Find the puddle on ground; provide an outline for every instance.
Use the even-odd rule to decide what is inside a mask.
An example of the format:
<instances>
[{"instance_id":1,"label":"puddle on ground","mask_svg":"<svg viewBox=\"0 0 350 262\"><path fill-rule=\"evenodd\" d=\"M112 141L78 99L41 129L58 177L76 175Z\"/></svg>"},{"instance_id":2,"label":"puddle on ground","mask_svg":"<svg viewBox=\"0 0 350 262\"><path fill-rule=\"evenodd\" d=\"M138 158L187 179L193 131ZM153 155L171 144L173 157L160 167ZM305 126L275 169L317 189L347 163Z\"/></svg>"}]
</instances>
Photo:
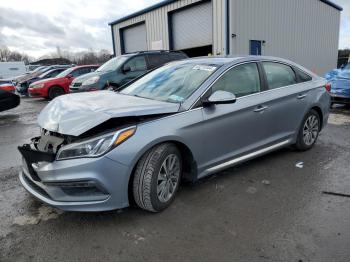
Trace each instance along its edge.
<instances>
[{"instance_id":1,"label":"puddle on ground","mask_svg":"<svg viewBox=\"0 0 350 262\"><path fill-rule=\"evenodd\" d=\"M52 208L48 206L42 206L38 209L38 213L35 215L24 215L15 217L14 221L13 223L21 226L38 224L41 221L45 221L58 218L63 212L63 211Z\"/></svg>"}]
</instances>

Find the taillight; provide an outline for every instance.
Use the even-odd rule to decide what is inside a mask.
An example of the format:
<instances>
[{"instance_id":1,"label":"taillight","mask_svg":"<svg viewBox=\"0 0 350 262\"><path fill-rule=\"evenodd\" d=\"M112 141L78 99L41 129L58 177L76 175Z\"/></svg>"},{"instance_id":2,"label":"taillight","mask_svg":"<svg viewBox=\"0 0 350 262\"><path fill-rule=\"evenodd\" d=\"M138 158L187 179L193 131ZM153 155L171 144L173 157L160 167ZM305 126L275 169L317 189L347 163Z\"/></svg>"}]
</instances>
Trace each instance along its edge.
<instances>
[{"instance_id":1,"label":"taillight","mask_svg":"<svg viewBox=\"0 0 350 262\"><path fill-rule=\"evenodd\" d=\"M331 90L331 84L329 83L328 82L325 86L325 88L327 91L328 92L332 91Z\"/></svg>"}]
</instances>

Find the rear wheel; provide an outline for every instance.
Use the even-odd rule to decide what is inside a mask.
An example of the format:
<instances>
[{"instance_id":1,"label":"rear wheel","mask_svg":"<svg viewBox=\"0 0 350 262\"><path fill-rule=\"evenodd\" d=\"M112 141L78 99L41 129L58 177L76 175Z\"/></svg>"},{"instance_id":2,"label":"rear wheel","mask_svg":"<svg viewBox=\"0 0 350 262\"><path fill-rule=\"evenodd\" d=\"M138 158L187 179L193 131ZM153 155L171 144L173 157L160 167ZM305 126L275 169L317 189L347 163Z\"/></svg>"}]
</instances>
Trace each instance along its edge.
<instances>
[{"instance_id":1,"label":"rear wheel","mask_svg":"<svg viewBox=\"0 0 350 262\"><path fill-rule=\"evenodd\" d=\"M175 197L180 182L182 171L182 160L180 152L174 144L170 143L165 143L155 147L146 153L139 161L134 174L133 189L134 200L139 207L148 211L154 212L158 212L168 207Z\"/></svg>"},{"instance_id":2,"label":"rear wheel","mask_svg":"<svg viewBox=\"0 0 350 262\"><path fill-rule=\"evenodd\" d=\"M303 150L301 151L307 150L313 147L313 146L317 140L321 127L320 118L319 114L314 110L313 109L309 111L309 112L304 118L304 119L298 134L297 142L295 145L298 150Z\"/></svg>"},{"instance_id":3,"label":"rear wheel","mask_svg":"<svg viewBox=\"0 0 350 262\"><path fill-rule=\"evenodd\" d=\"M59 86L54 86L50 88L49 91L49 99L51 99L51 100L58 96L65 94L65 93L64 89Z\"/></svg>"}]
</instances>

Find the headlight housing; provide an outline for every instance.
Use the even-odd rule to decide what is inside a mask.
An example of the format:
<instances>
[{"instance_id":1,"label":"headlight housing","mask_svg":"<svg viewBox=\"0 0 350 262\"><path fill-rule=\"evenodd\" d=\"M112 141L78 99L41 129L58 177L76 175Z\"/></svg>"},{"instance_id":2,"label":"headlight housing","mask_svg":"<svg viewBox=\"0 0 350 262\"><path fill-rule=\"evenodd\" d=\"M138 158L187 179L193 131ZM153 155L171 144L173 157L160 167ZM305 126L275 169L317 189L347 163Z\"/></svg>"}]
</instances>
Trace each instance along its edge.
<instances>
[{"instance_id":1,"label":"headlight housing","mask_svg":"<svg viewBox=\"0 0 350 262\"><path fill-rule=\"evenodd\" d=\"M44 87L44 83L38 83L40 84L36 84L30 85L30 88L38 89L36 88L40 89L38 88L43 88Z\"/></svg>"},{"instance_id":2,"label":"headlight housing","mask_svg":"<svg viewBox=\"0 0 350 262\"><path fill-rule=\"evenodd\" d=\"M94 84L98 82L100 78L100 76L94 76L90 78L89 78L81 83L83 84L81 85L90 85Z\"/></svg>"},{"instance_id":3,"label":"headlight housing","mask_svg":"<svg viewBox=\"0 0 350 262\"><path fill-rule=\"evenodd\" d=\"M81 142L77 143L73 143L66 146L61 147L56 156L56 160L61 160L77 158L83 158L98 157L106 153L115 147L119 145L125 141L133 135L136 131L136 126L130 127L116 132L110 133L97 137Z\"/></svg>"}]
</instances>

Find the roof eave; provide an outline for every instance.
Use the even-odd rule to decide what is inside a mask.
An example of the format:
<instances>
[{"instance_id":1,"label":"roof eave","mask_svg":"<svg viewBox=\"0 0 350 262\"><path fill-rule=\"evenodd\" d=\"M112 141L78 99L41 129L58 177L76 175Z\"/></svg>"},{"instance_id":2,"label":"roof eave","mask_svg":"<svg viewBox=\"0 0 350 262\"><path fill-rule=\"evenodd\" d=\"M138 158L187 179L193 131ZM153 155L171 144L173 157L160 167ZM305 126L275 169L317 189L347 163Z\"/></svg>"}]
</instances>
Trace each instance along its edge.
<instances>
[{"instance_id":1,"label":"roof eave","mask_svg":"<svg viewBox=\"0 0 350 262\"><path fill-rule=\"evenodd\" d=\"M123 22L127 20L146 13L154 10L167 5L173 2L179 1L177 0L165 0L158 3L141 10L133 13L126 16L113 21L108 24L110 26ZM340 11L343 11L343 8L340 6L328 0L319 0L322 2Z\"/></svg>"}]
</instances>

